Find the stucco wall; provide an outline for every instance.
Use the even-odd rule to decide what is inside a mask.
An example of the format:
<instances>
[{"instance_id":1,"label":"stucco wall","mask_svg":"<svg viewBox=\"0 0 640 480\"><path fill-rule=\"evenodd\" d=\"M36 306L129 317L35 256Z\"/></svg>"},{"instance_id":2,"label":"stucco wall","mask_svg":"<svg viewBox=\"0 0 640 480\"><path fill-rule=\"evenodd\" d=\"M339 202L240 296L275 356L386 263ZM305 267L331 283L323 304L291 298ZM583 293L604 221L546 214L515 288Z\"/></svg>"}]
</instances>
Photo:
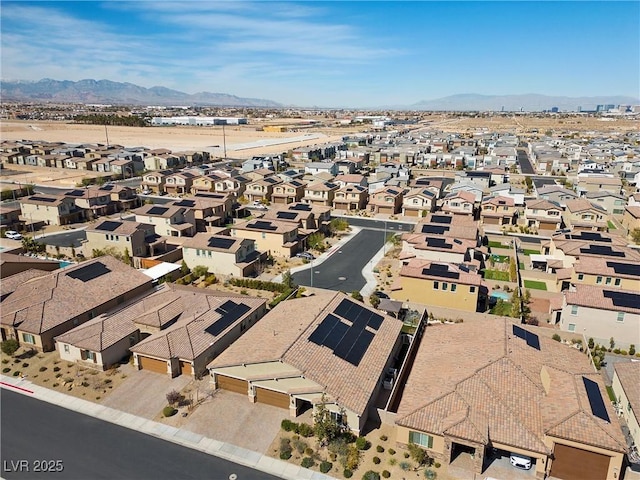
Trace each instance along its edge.
<instances>
[{"instance_id":1,"label":"stucco wall","mask_svg":"<svg viewBox=\"0 0 640 480\"><path fill-rule=\"evenodd\" d=\"M400 281L402 288L393 292L393 298L402 301L406 301L429 305L451 308L472 312L476 311L479 287L475 285L475 293L470 293L470 285L457 284L457 291L451 292L451 282L447 282L449 286L447 291L440 290L434 290L433 285L435 281L401 276ZM440 289L443 281L439 281Z\"/></svg>"}]
</instances>

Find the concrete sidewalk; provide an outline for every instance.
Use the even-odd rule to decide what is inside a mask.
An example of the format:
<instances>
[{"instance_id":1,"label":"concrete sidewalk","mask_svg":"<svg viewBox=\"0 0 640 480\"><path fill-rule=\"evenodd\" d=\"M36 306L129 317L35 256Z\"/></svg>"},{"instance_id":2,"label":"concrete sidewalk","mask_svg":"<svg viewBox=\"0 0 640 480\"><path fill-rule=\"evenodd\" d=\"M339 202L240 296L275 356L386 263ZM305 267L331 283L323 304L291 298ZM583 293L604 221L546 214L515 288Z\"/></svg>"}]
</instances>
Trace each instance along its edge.
<instances>
[{"instance_id":1,"label":"concrete sidewalk","mask_svg":"<svg viewBox=\"0 0 640 480\"><path fill-rule=\"evenodd\" d=\"M333 480L333 477L246 449L182 429L163 424L55 391L36 385L26 379L0 375L0 386L8 390L38 399L76 412L94 417L127 428L196 450L285 479Z\"/></svg>"}]
</instances>

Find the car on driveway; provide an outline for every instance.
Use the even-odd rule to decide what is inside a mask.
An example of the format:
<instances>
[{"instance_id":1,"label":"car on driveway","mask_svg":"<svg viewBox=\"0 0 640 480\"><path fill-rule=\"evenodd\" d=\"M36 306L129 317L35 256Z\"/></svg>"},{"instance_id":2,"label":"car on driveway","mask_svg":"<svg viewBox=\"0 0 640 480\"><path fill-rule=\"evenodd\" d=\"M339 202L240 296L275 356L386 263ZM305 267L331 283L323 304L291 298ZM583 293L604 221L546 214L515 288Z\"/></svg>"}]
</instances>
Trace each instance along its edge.
<instances>
[{"instance_id":1,"label":"car on driveway","mask_svg":"<svg viewBox=\"0 0 640 480\"><path fill-rule=\"evenodd\" d=\"M142 190L141 194L144 195L148 195L152 193L152 191L148 189L143 189L145 190Z\"/></svg>"},{"instance_id":2,"label":"car on driveway","mask_svg":"<svg viewBox=\"0 0 640 480\"><path fill-rule=\"evenodd\" d=\"M510 461L511 465L515 467L520 469L527 470L531 469L532 463L532 459L527 456L514 453L510 453Z\"/></svg>"},{"instance_id":3,"label":"car on driveway","mask_svg":"<svg viewBox=\"0 0 640 480\"><path fill-rule=\"evenodd\" d=\"M21 234L17 232L12 230L9 230L5 232L4 236L7 238L15 240L22 240L22 238L23 238Z\"/></svg>"},{"instance_id":4,"label":"car on driveway","mask_svg":"<svg viewBox=\"0 0 640 480\"><path fill-rule=\"evenodd\" d=\"M301 252L297 254L296 253L296 257L308 260L314 260L316 257L312 254L308 252Z\"/></svg>"},{"instance_id":5,"label":"car on driveway","mask_svg":"<svg viewBox=\"0 0 640 480\"><path fill-rule=\"evenodd\" d=\"M377 296L380 299L390 299L389 295L381 291L375 291L374 290L373 295Z\"/></svg>"}]
</instances>

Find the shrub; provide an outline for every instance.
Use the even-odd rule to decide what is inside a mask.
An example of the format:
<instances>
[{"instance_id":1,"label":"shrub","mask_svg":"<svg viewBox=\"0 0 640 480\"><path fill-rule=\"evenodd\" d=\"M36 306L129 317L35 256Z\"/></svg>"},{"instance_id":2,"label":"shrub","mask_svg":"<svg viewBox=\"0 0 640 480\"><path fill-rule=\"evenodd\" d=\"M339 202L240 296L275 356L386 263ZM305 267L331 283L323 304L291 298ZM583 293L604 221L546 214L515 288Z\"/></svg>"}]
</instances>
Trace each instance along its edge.
<instances>
[{"instance_id":1,"label":"shrub","mask_svg":"<svg viewBox=\"0 0 640 480\"><path fill-rule=\"evenodd\" d=\"M1 342L0 347L1 351L6 354L6 355L11 356L18 350L19 346L19 344L17 340L13 339L8 339L6 340Z\"/></svg>"},{"instance_id":2,"label":"shrub","mask_svg":"<svg viewBox=\"0 0 640 480\"><path fill-rule=\"evenodd\" d=\"M305 468L309 468L315 465L313 458L309 457L305 457L302 459L301 466Z\"/></svg>"},{"instance_id":3,"label":"shrub","mask_svg":"<svg viewBox=\"0 0 640 480\"><path fill-rule=\"evenodd\" d=\"M343 474L344 477L347 478L347 479L352 477L353 476L353 472L352 471L348 469L344 469Z\"/></svg>"},{"instance_id":4,"label":"shrub","mask_svg":"<svg viewBox=\"0 0 640 480\"><path fill-rule=\"evenodd\" d=\"M289 432L293 431L297 428L297 424L287 419L283 419L281 423L281 428L286 431Z\"/></svg>"},{"instance_id":5,"label":"shrub","mask_svg":"<svg viewBox=\"0 0 640 480\"><path fill-rule=\"evenodd\" d=\"M39 372L43 372L47 370L47 367L43 366L42 365L39 369Z\"/></svg>"},{"instance_id":6,"label":"shrub","mask_svg":"<svg viewBox=\"0 0 640 480\"><path fill-rule=\"evenodd\" d=\"M391 474L390 473L389 471L385 470L383 470L382 473L382 477L385 478L389 478Z\"/></svg>"},{"instance_id":7,"label":"shrub","mask_svg":"<svg viewBox=\"0 0 640 480\"><path fill-rule=\"evenodd\" d=\"M552 339L558 342L562 341L561 340L561 339L560 335L556 333L557 334L553 334Z\"/></svg>"},{"instance_id":8,"label":"shrub","mask_svg":"<svg viewBox=\"0 0 640 480\"><path fill-rule=\"evenodd\" d=\"M2 359L2 364L6 364L9 363L9 360L5 358L6 359Z\"/></svg>"},{"instance_id":9,"label":"shrub","mask_svg":"<svg viewBox=\"0 0 640 480\"><path fill-rule=\"evenodd\" d=\"M3 373L7 373L11 371L11 368L7 367L3 368L2 371Z\"/></svg>"},{"instance_id":10,"label":"shrub","mask_svg":"<svg viewBox=\"0 0 640 480\"><path fill-rule=\"evenodd\" d=\"M379 445L376 447L376 451L379 453L383 453L385 450L383 446Z\"/></svg>"},{"instance_id":11,"label":"shrub","mask_svg":"<svg viewBox=\"0 0 640 480\"><path fill-rule=\"evenodd\" d=\"M388 451L389 454L391 455L395 455L396 451L394 449L390 448Z\"/></svg>"},{"instance_id":12,"label":"shrub","mask_svg":"<svg viewBox=\"0 0 640 480\"><path fill-rule=\"evenodd\" d=\"M629 355L634 356L636 353L635 345L633 344L631 344L629 350Z\"/></svg>"},{"instance_id":13,"label":"shrub","mask_svg":"<svg viewBox=\"0 0 640 480\"><path fill-rule=\"evenodd\" d=\"M618 354L620 354L621 350L620 352L620 349L616 348L613 350L613 353Z\"/></svg>"},{"instance_id":14,"label":"shrub","mask_svg":"<svg viewBox=\"0 0 640 480\"><path fill-rule=\"evenodd\" d=\"M430 469L426 469L424 473L426 478L429 480L433 480L436 479L437 475L437 474L434 470Z\"/></svg>"},{"instance_id":15,"label":"shrub","mask_svg":"<svg viewBox=\"0 0 640 480\"><path fill-rule=\"evenodd\" d=\"M230 278L229 283L234 286L242 287L259 290L264 290L274 292L278 292L282 293L291 289L282 283L277 283L254 279L244 278Z\"/></svg>"},{"instance_id":16,"label":"shrub","mask_svg":"<svg viewBox=\"0 0 640 480\"><path fill-rule=\"evenodd\" d=\"M279 457L283 460L287 460L291 458L292 454L291 450L283 450L285 451L281 451Z\"/></svg>"},{"instance_id":17,"label":"shrub","mask_svg":"<svg viewBox=\"0 0 640 480\"><path fill-rule=\"evenodd\" d=\"M427 452L414 443L409 443L408 448L411 457L420 465L426 464L429 458Z\"/></svg>"},{"instance_id":18,"label":"shrub","mask_svg":"<svg viewBox=\"0 0 640 480\"><path fill-rule=\"evenodd\" d=\"M329 457L332 462L336 461L337 459L337 454L335 453L330 453Z\"/></svg>"},{"instance_id":19,"label":"shrub","mask_svg":"<svg viewBox=\"0 0 640 480\"><path fill-rule=\"evenodd\" d=\"M54 373L55 372L59 372L61 370L60 367L56 366L53 368Z\"/></svg>"},{"instance_id":20,"label":"shrub","mask_svg":"<svg viewBox=\"0 0 640 480\"><path fill-rule=\"evenodd\" d=\"M59 383L53 383L52 385L54 388L59 386Z\"/></svg>"},{"instance_id":21,"label":"shrub","mask_svg":"<svg viewBox=\"0 0 640 480\"><path fill-rule=\"evenodd\" d=\"M622 355L626 355L625 356L629 353L625 350L620 350L620 354Z\"/></svg>"},{"instance_id":22,"label":"shrub","mask_svg":"<svg viewBox=\"0 0 640 480\"><path fill-rule=\"evenodd\" d=\"M409 470L410 466L410 463L405 461L399 463L399 467L404 471L405 471Z\"/></svg>"},{"instance_id":23,"label":"shrub","mask_svg":"<svg viewBox=\"0 0 640 480\"><path fill-rule=\"evenodd\" d=\"M341 459L342 464L344 468L351 470L357 469L359 464L360 458L360 451L357 446L352 444L347 447L347 453L345 457Z\"/></svg>"},{"instance_id":24,"label":"shrub","mask_svg":"<svg viewBox=\"0 0 640 480\"><path fill-rule=\"evenodd\" d=\"M82 387L89 387L89 383L87 381L83 381L81 384Z\"/></svg>"},{"instance_id":25,"label":"shrub","mask_svg":"<svg viewBox=\"0 0 640 480\"><path fill-rule=\"evenodd\" d=\"M163 416L166 417L170 417L174 415L179 411L173 407L169 405L169 406L164 407L163 412Z\"/></svg>"},{"instance_id":26,"label":"shrub","mask_svg":"<svg viewBox=\"0 0 640 480\"><path fill-rule=\"evenodd\" d=\"M380 480L380 474L377 472L370 470L363 475L362 480Z\"/></svg>"},{"instance_id":27,"label":"shrub","mask_svg":"<svg viewBox=\"0 0 640 480\"><path fill-rule=\"evenodd\" d=\"M411 455L407 452L404 453L404 458L409 458L410 456Z\"/></svg>"},{"instance_id":28,"label":"shrub","mask_svg":"<svg viewBox=\"0 0 640 480\"><path fill-rule=\"evenodd\" d=\"M15 371L13 374L14 377L16 377L20 375L20 371Z\"/></svg>"},{"instance_id":29,"label":"shrub","mask_svg":"<svg viewBox=\"0 0 640 480\"><path fill-rule=\"evenodd\" d=\"M22 367L25 368L29 367L29 363L26 363L26 362L22 364Z\"/></svg>"},{"instance_id":30,"label":"shrub","mask_svg":"<svg viewBox=\"0 0 640 480\"><path fill-rule=\"evenodd\" d=\"M438 462L435 462L434 465L435 468L440 468L441 466L442 465Z\"/></svg>"},{"instance_id":31,"label":"shrub","mask_svg":"<svg viewBox=\"0 0 640 480\"><path fill-rule=\"evenodd\" d=\"M367 450L369 449L371 445L369 441L367 441L365 437L358 437L355 442L356 446L359 450Z\"/></svg>"},{"instance_id":32,"label":"shrub","mask_svg":"<svg viewBox=\"0 0 640 480\"><path fill-rule=\"evenodd\" d=\"M381 463L381 459L378 457L376 456L372 458L373 462L373 463L377 465Z\"/></svg>"},{"instance_id":33,"label":"shrub","mask_svg":"<svg viewBox=\"0 0 640 480\"><path fill-rule=\"evenodd\" d=\"M381 435L380 438L381 441L387 441L388 439L389 438L385 435Z\"/></svg>"},{"instance_id":34,"label":"shrub","mask_svg":"<svg viewBox=\"0 0 640 480\"><path fill-rule=\"evenodd\" d=\"M14 363L17 364L21 362L20 359L14 359Z\"/></svg>"},{"instance_id":35,"label":"shrub","mask_svg":"<svg viewBox=\"0 0 640 480\"><path fill-rule=\"evenodd\" d=\"M319 469L321 473L326 473L330 471L332 469L333 465L331 462L324 461L320 463Z\"/></svg>"},{"instance_id":36,"label":"shrub","mask_svg":"<svg viewBox=\"0 0 640 480\"><path fill-rule=\"evenodd\" d=\"M303 441L298 437L299 438L294 438L291 443L291 444L296 451L301 454L305 452L305 451L308 447L307 443Z\"/></svg>"},{"instance_id":37,"label":"shrub","mask_svg":"<svg viewBox=\"0 0 640 480\"><path fill-rule=\"evenodd\" d=\"M397 459L395 458L390 458L388 462L389 464L389 465L393 466L397 464Z\"/></svg>"},{"instance_id":38,"label":"shrub","mask_svg":"<svg viewBox=\"0 0 640 480\"><path fill-rule=\"evenodd\" d=\"M310 456L314 454L314 450L310 447L306 447L308 448L305 448L304 453L308 456Z\"/></svg>"},{"instance_id":39,"label":"shrub","mask_svg":"<svg viewBox=\"0 0 640 480\"><path fill-rule=\"evenodd\" d=\"M55 378L59 378L63 375L61 373L57 373L55 376Z\"/></svg>"},{"instance_id":40,"label":"shrub","mask_svg":"<svg viewBox=\"0 0 640 480\"><path fill-rule=\"evenodd\" d=\"M312 426L306 423L301 423L296 430L297 433L304 437L312 437L314 434L314 430Z\"/></svg>"}]
</instances>

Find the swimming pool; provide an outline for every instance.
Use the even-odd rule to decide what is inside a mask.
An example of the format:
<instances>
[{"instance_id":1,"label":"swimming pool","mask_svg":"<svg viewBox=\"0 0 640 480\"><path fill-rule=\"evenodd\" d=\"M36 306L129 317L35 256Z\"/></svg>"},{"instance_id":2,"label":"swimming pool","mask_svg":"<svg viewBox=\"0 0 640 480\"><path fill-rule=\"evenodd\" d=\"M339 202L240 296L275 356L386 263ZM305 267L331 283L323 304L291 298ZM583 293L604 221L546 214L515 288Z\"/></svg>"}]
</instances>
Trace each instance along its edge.
<instances>
[{"instance_id":1,"label":"swimming pool","mask_svg":"<svg viewBox=\"0 0 640 480\"><path fill-rule=\"evenodd\" d=\"M61 261L59 262L60 268L68 267L67 266L75 264L73 263L75 262L65 261Z\"/></svg>"},{"instance_id":2,"label":"swimming pool","mask_svg":"<svg viewBox=\"0 0 640 480\"><path fill-rule=\"evenodd\" d=\"M490 296L495 298L505 300L509 300L511 297L511 295L505 292L495 291L493 292L492 292Z\"/></svg>"}]
</instances>

